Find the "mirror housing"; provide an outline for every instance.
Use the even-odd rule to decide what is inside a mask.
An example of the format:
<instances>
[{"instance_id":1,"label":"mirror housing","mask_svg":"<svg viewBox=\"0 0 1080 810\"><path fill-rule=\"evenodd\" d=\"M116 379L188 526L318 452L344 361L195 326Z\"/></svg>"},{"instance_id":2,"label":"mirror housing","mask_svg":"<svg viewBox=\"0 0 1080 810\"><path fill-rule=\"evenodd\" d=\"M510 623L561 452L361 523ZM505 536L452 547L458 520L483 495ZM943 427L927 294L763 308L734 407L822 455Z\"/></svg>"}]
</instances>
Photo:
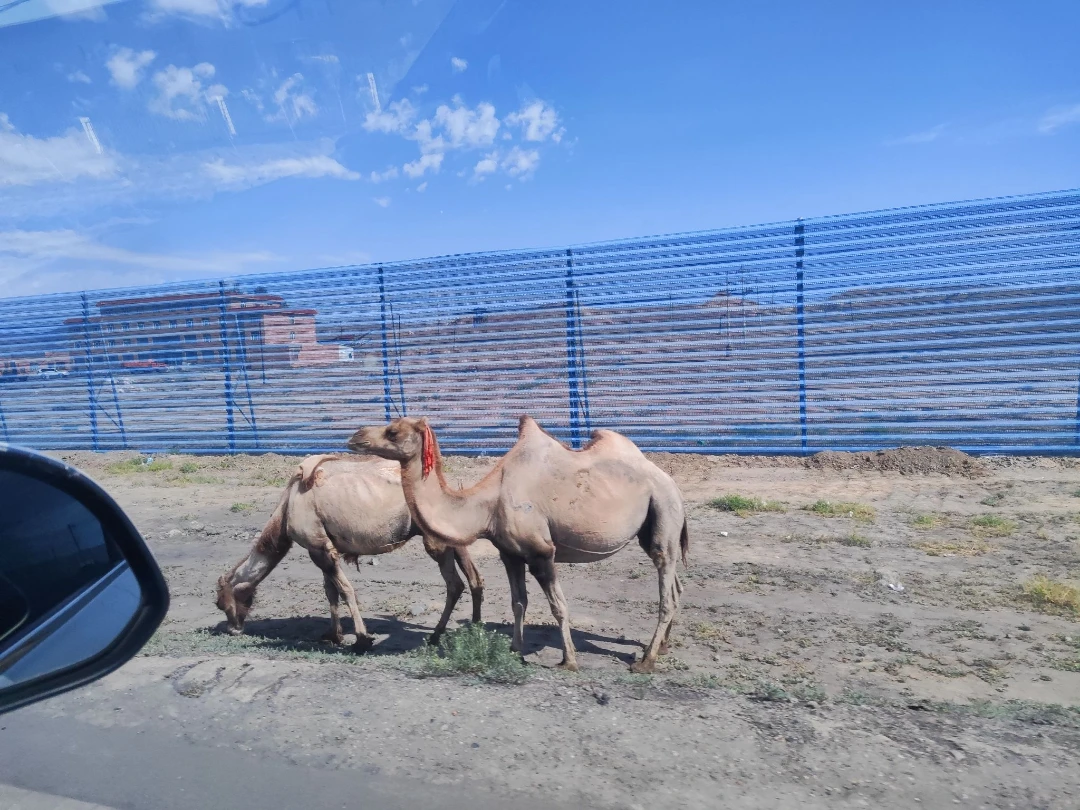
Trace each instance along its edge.
<instances>
[{"instance_id":1,"label":"mirror housing","mask_svg":"<svg viewBox=\"0 0 1080 810\"><path fill-rule=\"evenodd\" d=\"M167 587L160 570L140 534L114 500L92 480L75 468L31 450L0 443L0 714L78 687L114 671L138 652L161 623L169 604Z\"/></svg>"}]
</instances>

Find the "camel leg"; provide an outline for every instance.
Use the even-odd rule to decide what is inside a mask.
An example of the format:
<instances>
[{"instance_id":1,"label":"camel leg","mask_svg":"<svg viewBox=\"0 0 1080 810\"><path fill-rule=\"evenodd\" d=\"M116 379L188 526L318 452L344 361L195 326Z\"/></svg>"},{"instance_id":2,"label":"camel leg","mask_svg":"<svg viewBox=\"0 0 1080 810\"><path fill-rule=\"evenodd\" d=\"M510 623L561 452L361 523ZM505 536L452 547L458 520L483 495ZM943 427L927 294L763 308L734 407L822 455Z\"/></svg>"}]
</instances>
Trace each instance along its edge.
<instances>
[{"instance_id":1,"label":"camel leg","mask_svg":"<svg viewBox=\"0 0 1080 810\"><path fill-rule=\"evenodd\" d=\"M341 644L343 640L343 634L339 612L339 593L332 574L324 572L324 589L330 605L331 623L330 629L322 635L321 639L336 644Z\"/></svg>"},{"instance_id":2,"label":"camel leg","mask_svg":"<svg viewBox=\"0 0 1080 810\"><path fill-rule=\"evenodd\" d=\"M666 633L659 649L659 655L667 655L670 650L670 639L674 625L674 619L668 626ZM681 580L676 570L675 579L676 601L676 613L681 602L681 595L683 591L683 586Z\"/></svg>"},{"instance_id":3,"label":"camel leg","mask_svg":"<svg viewBox=\"0 0 1080 810\"><path fill-rule=\"evenodd\" d=\"M455 548L454 552L457 562L469 585L473 608L472 623L477 624L482 622L481 612L484 590L484 580L466 548Z\"/></svg>"},{"instance_id":4,"label":"camel leg","mask_svg":"<svg viewBox=\"0 0 1080 810\"><path fill-rule=\"evenodd\" d=\"M452 549L425 536L423 540L425 550L431 558L437 562L446 585L446 600L443 612L435 629L429 638L429 644L436 645L445 630L454 609L465 589L465 585L455 567L455 555Z\"/></svg>"},{"instance_id":5,"label":"camel leg","mask_svg":"<svg viewBox=\"0 0 1080 810\"><path fill-rule=\"evenodd\" d=\"M530 571L545 592L554 618L559 623L563 645L563 659L559 667L574 672L578 671L576 652L571 637L567 603L557 579L553 556L533 559L529 565Z\"/></svg>"},{"instance_id":6,"label":"camel leg","mask_svg":"<svg viewBox=\"0 0 1080 810\"><path fill-rule=\"evenodd\" d=\"M313 562L324 572L324 583L328 597L331 601L331 612L338 636L335 643L340 643L341 635L340 621L337 617L337 596L344 596L349 611L352 618L357 639L354 648L358 653L370 649L374 642L374 636L368 634L360 613L353 587L341 566L336 551L321 548L308 550ZM333 585L335 594L332 598L330 583Z\"/></svg>"},{"instance_id":7,"label":"camel leg","mask_svg":"<svg viewBox=\"0 0 1080 810\"><path fill-rule=\"evenodd\" d=\"M676 570L676 546L654 554L654 562L658 570L659 588L659 618L655 633L641 660L634 663L630 670L637 673L649 673L653 672L657 658L668 640L672 624L679 607L681 589Z\"/></svg>"},{"instance_id":8,"label":"camel leg","mask_svg":"<svg viewBox=\"0 0 1080 810\"><path fill-rule=\"evenodd\" d=\"M506 569L510 587L512 608L514 616L514 624L511 649L523 655L524 651L523 627L528 601L525 575L526 571L525 561L518 557L506 554L500 550L500 556Z\"/></svg>"}]
</instances>

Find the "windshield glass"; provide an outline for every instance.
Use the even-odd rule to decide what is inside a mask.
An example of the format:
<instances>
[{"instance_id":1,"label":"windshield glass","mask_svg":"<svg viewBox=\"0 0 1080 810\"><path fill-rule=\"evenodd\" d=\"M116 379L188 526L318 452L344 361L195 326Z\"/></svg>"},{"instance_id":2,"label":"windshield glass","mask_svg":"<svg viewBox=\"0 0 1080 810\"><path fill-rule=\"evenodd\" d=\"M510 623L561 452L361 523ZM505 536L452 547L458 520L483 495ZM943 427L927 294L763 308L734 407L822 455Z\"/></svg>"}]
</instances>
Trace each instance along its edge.
<instances>
[{"instance_id":1,"label":"windshield glass","mask_svg":"<svg viewBox=\"0 0 1080 810\"><path fill-rule=\"evenodd\" d=\"M38 766L20 764L29 730L0 733L0 808L4 779L90 763L54 789L97 806L296 807L826 808L1076 807L1080 682L1080 2L555 0L0 0L0 441L55 453L100 481L144 534L170 585L170 614L140 658L52 711L60 740L100 758L70 757L46 739ZM0 559L0 636L30 608ZM134 740L118 754L96 730Z\"/></svg>"}]
</instances>

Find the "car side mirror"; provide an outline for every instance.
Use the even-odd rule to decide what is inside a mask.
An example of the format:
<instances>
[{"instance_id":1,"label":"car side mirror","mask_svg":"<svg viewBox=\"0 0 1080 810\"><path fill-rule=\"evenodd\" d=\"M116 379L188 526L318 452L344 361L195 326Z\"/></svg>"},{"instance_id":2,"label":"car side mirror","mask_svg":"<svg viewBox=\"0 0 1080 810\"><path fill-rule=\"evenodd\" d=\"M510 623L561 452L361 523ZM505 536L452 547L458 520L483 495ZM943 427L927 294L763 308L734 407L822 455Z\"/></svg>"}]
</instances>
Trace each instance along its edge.
<instances>
[{"instance_id":1,"label":"car side mirror","mask_svg":"<svg viewBox=\"0 0 1080 810\"><path fill-rule=\"evenodd\" d=\"M168 592L162 574L139 533L116 503L95 483L74 468L33 451L0 443L0 713L87 684L118 668L138 652L160 624L168 609Z\"/></svg>"}]
</instances>

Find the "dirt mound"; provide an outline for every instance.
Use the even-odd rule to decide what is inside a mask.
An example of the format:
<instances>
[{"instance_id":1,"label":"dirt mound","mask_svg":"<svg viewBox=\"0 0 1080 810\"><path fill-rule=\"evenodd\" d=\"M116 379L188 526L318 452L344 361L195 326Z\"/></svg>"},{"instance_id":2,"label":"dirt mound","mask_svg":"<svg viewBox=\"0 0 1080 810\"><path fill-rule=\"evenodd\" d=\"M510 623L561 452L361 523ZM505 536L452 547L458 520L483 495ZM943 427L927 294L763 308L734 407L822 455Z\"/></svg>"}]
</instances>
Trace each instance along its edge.
<instances>
[{"instance_id":1,"label":"dirt mound","mask_svg":"<svg viewBox=\"0 0 1080 810\"><path fill-rule=\"evenodd\" d=\"M981 477L989 474L989 469L981 460L949 447L902 447L895 449L861 452L824 451L816 454L805 460L806 466L811 469L841 471L871 471L896 472L907 475L934 474L956 475L971 478Z\"/></svg>"}]
</instances>

